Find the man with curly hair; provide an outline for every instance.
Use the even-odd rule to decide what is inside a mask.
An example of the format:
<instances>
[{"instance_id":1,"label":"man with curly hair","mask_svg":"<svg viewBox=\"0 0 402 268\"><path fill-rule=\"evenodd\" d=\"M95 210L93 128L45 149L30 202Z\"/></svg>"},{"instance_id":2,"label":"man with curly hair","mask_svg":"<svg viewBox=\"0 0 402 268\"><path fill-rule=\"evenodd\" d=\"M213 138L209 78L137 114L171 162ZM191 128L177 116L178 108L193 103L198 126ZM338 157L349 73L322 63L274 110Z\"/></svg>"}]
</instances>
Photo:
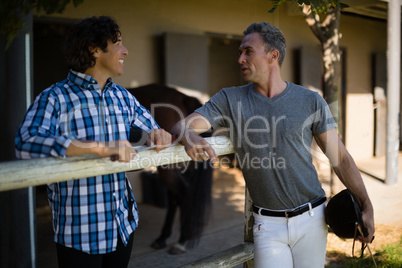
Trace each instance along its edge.
<instances>
[{"instance_id":1,"label":"man with curly hair","mask_svg":"<svg viewBox=\"0 0 402 268\"><path fill-rule=\"evenodd\" d=\"M126 89L112 82L112 77L123 75L124 59L129 53L123 44L119 27L111 17L102 16L87 18L73 26L67 37L65 50L66 60L70 69L67 79L52 85L41 93L29 108L15 138L17 157L23 159L52 156L61 157L95 154L101 157L109 157L114 161L129 162L137 153L129 142L130 128L137 128L149 133L147 144L156 146L158 152L171 144L171 135L160 128L151 115ZM133 243L133 235L138 223L138 211L132 190L124 172L73 180L47 185L49 203L52 213L52 220L57 251L59 267L127 267Z\"/></svg>"}]
</instances>

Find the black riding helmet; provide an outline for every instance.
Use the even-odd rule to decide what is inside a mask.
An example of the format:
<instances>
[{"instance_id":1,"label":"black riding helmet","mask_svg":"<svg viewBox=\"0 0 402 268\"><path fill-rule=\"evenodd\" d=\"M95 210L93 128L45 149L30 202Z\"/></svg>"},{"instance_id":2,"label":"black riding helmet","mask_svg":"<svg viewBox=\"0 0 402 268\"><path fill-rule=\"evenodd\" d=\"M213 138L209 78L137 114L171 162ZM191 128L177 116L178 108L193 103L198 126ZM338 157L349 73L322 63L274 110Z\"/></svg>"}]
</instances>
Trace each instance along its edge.
<instances>
[{"instance_id":1,"label":"black riding helmet","mask_svg":"<svg viewBox=\"0 0 402 268\"><path fill-rule=\"evenodd\" d=\"M361 209L351 193L346 189L333 196L330 200L327 205L325 213L325 219L330 228L338 237L343 238L355 238L357 225L361 225L360 226L363 232L363 236L367 236L368 234L367 228L363 224Z\"/></svg>"}]
</instances>

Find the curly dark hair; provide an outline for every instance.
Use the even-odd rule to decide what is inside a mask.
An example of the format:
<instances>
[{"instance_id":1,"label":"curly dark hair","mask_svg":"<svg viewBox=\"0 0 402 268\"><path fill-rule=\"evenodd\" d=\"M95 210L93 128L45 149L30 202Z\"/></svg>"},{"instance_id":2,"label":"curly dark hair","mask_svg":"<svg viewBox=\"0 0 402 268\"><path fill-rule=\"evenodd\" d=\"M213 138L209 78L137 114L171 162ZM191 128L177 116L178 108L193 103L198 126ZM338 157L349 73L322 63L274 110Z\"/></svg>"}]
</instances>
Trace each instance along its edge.
<instances>
[{"instance_id":1,"label":"curly dark hair","mask_svg":"<svg viewBox=\"0 0 402 268\"><path fill-rule=\"evenodd\" d=\"M89 49L90 46L100 48L106 52L108 39L114 43L116 42L121 34L119 27L113 18L106 16L100 16L98 17L94 17L86 18L73 26L67 36L65 43L65 56L68 67L73 70L80 72L84 72L89 68L95 66L95 59L92 53Z\"/></svg>"}]
</instances>

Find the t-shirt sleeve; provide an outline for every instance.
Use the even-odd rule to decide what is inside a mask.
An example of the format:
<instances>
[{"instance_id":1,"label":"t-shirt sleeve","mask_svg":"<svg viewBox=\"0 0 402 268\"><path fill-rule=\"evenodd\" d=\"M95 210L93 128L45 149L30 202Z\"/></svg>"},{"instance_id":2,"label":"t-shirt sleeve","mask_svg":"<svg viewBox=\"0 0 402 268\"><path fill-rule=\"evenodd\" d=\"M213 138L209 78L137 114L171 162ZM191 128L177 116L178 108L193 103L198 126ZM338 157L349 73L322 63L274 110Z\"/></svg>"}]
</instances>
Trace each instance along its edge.
<instances>
[{"instance_id":1,"label":"t-shirt sleeve","mask_svg":"<svg viewBox=\"0 0 402 268\"><path fill-rule=\"evenodd\" d=\"M226 94L226 90L222 88L221 92L216 93L206 104L194 111L198 113L205 117L210 123L213 128L223 127L227 127L228 123L229 116L229 107L228 100Z\"/></svg>"},{"instance_id":2,"label":"t-shirt sleeve","mask_svg":"<svg viewBox=\"0 0 402 268\"><path fill-rule=\"evenodd\" d=\"M312 126L313 135L316 136L321 134L329 130L337 127L337 125L328 105L326 101L318 94L316 94L317 111L314 117L314 120Z\"/></svg>"}]
</instances>

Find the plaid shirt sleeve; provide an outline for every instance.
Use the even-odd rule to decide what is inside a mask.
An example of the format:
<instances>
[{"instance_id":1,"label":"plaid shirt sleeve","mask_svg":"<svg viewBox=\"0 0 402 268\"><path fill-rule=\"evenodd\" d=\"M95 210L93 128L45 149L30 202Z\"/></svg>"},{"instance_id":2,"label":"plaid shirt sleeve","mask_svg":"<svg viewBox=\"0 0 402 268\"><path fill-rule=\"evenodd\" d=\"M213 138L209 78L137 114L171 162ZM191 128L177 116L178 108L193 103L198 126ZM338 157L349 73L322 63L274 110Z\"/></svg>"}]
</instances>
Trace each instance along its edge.
<instances>
[{"instance_id":1,"label":"plaid shirt sleeve","mask_svg":"<svg viewBox=\"0 0 402 268\"><path fill-rule=\"evenodd\" d=\"M49 89L42 92L36 99L34 103L30 106L20 127L16 134L15 141L16 156L21 159L25 159L52 156L56 157L61 156L65 156L65 153L73 138L65 135L58 135L57 132L56 122L59 118L59 114L57 112L59 109L59 103L57 97L53 95Z\"/></svg>"},{"instance_id":2,"label":"plaid shirt sleeve","mask_svg":"<svg viewBox=\"0 0 402 268\"><path fill-rule=\"evenodd\" d=\"M135 105L134 106L135 112L134 110L135 117L135 121L134 119L131 126L134 127L141 129L148 132L149 134L152 130L156 129L160 129L160 127L156 122L149 111L139 103L137 99L134 96L134 101Z\"/></svg>"}]
</instances>

